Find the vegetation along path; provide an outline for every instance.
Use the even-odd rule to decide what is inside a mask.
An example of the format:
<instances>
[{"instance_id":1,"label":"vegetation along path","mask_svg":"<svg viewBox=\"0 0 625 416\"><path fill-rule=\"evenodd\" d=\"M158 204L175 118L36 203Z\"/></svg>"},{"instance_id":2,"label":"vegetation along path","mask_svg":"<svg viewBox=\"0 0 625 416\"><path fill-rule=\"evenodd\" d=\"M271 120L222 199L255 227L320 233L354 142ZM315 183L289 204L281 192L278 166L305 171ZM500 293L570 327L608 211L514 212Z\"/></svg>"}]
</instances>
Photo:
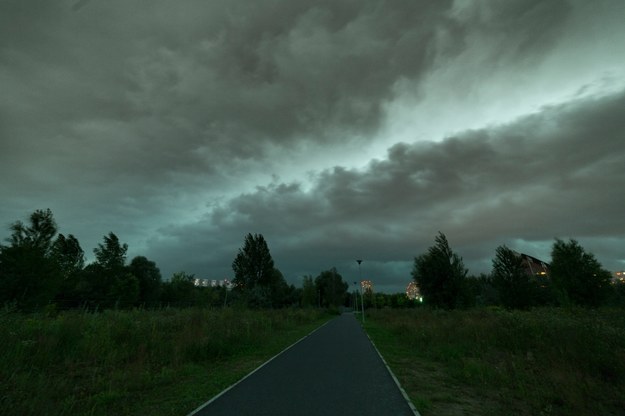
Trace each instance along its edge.
<instances>
[{"instance_id":1,"label":"vegetation along path","mask_svg":"<svg viewBox=\"0 0 625 416\"><path fill-rule=\"evenodd\" d=\"M345 313L320 328L273 359L233 387L195 411L191 415L325 415L414 415L414 412L371 342L352 313Z\"/></svg>"}]
</instances>

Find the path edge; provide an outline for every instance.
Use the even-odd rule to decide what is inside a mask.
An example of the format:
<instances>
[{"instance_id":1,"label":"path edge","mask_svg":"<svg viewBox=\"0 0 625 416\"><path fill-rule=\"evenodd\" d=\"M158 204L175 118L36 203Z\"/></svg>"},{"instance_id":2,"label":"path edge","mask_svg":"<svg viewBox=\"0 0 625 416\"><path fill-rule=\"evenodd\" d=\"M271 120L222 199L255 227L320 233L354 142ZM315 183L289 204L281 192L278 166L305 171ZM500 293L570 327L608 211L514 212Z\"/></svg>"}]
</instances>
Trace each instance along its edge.
<instances>
[{"instance_id":1,"label":"path edge","mask_svg":"<svg viewBox=\"0 0 625 416\"><path fill-rule=\"evenodd\" d=\"M209 405L224 395L229 391L260 370L265 366L284 353L305 339L309 337L314 333L322 328L330 322L337 318L332 318L327 321L287 347L263 363L239 380L225 389L191 412L186 416L191 416L195 415Z\"/></svg>"},{"instance_id":2,"label":"path edge","mask_svg":"<svg viewBox=\"0 0 625 416\"><path fill-rule=\"evenodd\" d=\"M409 407L413 412L415 416L421 416L417 409L414 405L409 397L392 370L378 349L374 342L369 335L366 330L365 331L363 327L363 331L366 335L369 340L388 371L399 390L406 401Z\"/></svg>"}]
</instances>

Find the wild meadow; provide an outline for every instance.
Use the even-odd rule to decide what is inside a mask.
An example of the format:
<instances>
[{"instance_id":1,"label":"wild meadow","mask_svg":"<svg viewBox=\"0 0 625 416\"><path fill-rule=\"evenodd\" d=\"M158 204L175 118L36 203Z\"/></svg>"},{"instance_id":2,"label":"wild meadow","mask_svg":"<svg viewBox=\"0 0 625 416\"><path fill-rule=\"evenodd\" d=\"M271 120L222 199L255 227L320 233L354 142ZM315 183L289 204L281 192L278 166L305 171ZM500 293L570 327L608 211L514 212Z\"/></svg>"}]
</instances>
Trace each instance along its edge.
<instances>
[{"instance_id":1,"label":"wild meadow","mask_svg":"<svg viewBox=\"0 0 625 416\"><path fill-rule=\"evenodd\" d=\"M366 329L422 415L621 415L625 414L625 314L623 309L539 308L528 311L509 311L497 308L488 308L450 311L421 308L408 310L389 310L371 311L366 324Z\"/></svg>"},{"instance_id":2,"label":"wild meadow","mask_svg":"<svg viewBox=\"0 0 625 416\"><path fill-rule=\"evenodd\" d=\"M252 310L227 308L222 310L195 309L129 310L107 310L97 313L76 310L53 314L23 314L5 310L0 313L0 332L3 338L0 344L0 415L182 415L187 414L278 352L314 329L330 316L326 312L310 309Z\"/></svg>"}]
</instances>

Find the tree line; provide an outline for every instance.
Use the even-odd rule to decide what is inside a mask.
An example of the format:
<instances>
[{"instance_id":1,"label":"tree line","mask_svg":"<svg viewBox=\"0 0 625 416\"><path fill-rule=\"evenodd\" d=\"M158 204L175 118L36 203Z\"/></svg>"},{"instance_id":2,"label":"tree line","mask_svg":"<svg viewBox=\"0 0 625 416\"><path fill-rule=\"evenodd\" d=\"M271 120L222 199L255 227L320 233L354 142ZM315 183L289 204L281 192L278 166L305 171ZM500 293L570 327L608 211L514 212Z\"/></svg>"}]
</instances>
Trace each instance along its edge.
<instances>
[{"instance_id":1,"label":"tree line","mask_svg":"<svg viewBox=\"0 0 625 416\"><path fill-rule=\"evenodd\" d=\"M6 239L7 244L0 244L0 304L22 311L31 311L45 308L52 310L75 308L87 308L91 310L110 308L155 307L170 306L178 307L197 306L220 307L232 305L254 308L276 308L296 306L310 306L321 305L325 307L342 305L346 295L347 285L335 269L323 272L309 283L305 277L303 289L288 285L279 269L275 266L265 239L261 234L247 235L232 264L234 275L232 291L229 286L207 287L195 285L195 275L184 272L174 273L169 280L163 281L160 271L155 262L139 255L127 261L128 245L121 242L113 232L108 233L93 251L96 260L85 265L85 254L76 236L59 234L57 224L50 209L33 211L26 224L19 220L10 226L10 237Z\"/></svg>"},{"instance_id":2,"label":"tree line","mask_svg":"<svg viewBox=\"0 0 625 416\"><path fill-rule=\"evenodd\" d=\"M77 238L71 234L66 236L59 232L51 210L37 210L30 215L28 223L18 221L10 226L11 235L7 240L9 245L0 245L0 303L9 304L20 310L31 310L51 306L63 308L81 307L98 308L152 305L160 301L163 291L160 271L154 262L143 256L134 257L130 262L126 262L127 244L122 244L114 233L110 232L94 250L95 261L85 266L84 252Z\"/></svg>"},{"instance_id":3,"label":"tree line","mask_svg":"<svg viewBox=\"0 0 625 416\"><path fill-rule=\"evenodd\" d=\"M303 276L301 289L288 284L274 262L263 234L247 234L232 264L234 278L231 286L207 287L195 285L195 275L182 272L175 273L165 282L155 262L139 255L127 261L127 246L111 231L93 251L96 260L85 265L85 255L76 236L60 234L50 209L33 211L26 224L18 220L10 226L11 234L6 244L0 244L0 303L19 310L86 308L92 309L172 306L176 307L195 306L223 307L229 305L254 308L311 307L355 307L362 301L366 307L414 307L420 303L408 299L404 294L381 294L366 289L360 299L334 267L315 276ZM426 252L414 258L412 277L417 284L426 305L444 308L456 308L480 305L496 305L522 309L544 305L571 305L598 306L606 304L625 304L625 284L611 284L611 274L575 240L564 241L557 238L553 244L549 276L529 275L519 254L504 245L496 249L490 274L470 276L460 256L452 250L445 235L440 232Z\"/></svg>"},{"instance_id":4,"label":"tree line","mask_svg":"<svg viewBox=\"0 0 625 416\"><path fill-rule=\"evenodd\" d=\"M452 250L446 237L442 232L435 237L435 243L424 253L414 258L412 276L419 288L425 304L448 309L478 305L498 305L511 309L525 309L535 306L564 306L577 305L593 307L609 304L625 305L625 285L619 282L611 283L611 273L603 268L592 253L587 252L574 238L568 241L555 239L551 251L551 261L548 275L535 275L528 273L522 257L516 252L504 245L497 247L492 263L491 273L468 277L468 270L464 265L462 258Z\"/></svg>"}]
</instances>

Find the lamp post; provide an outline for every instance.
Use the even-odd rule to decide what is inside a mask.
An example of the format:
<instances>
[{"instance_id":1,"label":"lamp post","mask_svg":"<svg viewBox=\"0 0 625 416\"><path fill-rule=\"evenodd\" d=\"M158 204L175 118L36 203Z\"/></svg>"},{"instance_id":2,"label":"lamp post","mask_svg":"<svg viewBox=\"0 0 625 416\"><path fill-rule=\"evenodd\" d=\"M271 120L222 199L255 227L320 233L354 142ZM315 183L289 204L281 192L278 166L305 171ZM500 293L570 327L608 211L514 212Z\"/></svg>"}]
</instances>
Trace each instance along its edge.
<instances>
[{"instance_id":1,"label":"lamp post","mask_svg":"<svg viewBox=\"0 0 625 416\"><path fill-rule=\"evenodd\" d=\"M360 288L359 288L361 295L362 317L362 321L364 325L365 321L364 302L364 295L362 289L361 267L362 260L363 259L359 259L355 260L357 261L359 269L359 278Z\"/></svg>"}]
</instances>

